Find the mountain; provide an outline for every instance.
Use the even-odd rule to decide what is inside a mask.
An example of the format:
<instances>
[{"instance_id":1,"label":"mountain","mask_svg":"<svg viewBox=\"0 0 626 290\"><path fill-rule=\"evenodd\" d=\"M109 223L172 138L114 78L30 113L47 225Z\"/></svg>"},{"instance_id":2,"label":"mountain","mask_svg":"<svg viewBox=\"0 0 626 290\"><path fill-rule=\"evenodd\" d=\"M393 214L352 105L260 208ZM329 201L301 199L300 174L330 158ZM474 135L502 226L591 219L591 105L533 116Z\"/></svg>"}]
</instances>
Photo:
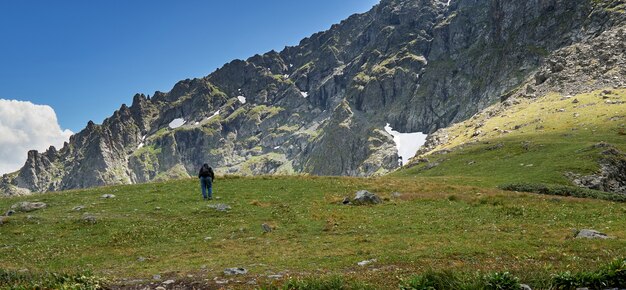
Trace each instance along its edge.
<instances>
[{"instance_id":1,"label":"mountain","mask_svg":"<svg viewBox=\"0 0 626 290\"><path fill-rule=\"evenodd\" d=\"M155 92L152 97L136 94L130 107L124 104L100 125L90 121L85 129L73 136L61 149L51 148L44 152L31 151L25 164L18 172L4 175L0 184L0 191L12 195L105 185L136 183L194 175L201 164L207 162L223 174L298 174L367 176L387 173L397 169L397 151L392 138L383 128L388 123L397 131L429 133L467 119L484 109L509 97L512 91L532 78L543 91L574 90L580 92L601 86L624 85L624 69L609 61L615 57L624 60L623 42L615 47L600 46L591 48L600 58L572 74L568 81L584 76L585 83L578 82L578 87L565 84L551 75L569 69L569 63L551 57L556 52L579 43L593 43L608 32L624 35L624 0L552 0L530 1L498 0L383 0L369 12L354 15L325 31L304 39L296 46L230 62L206 77L180 81L167 93ZM540 93L531 85L523 91L530 95ZM615 78L605 79L605 70L616 72Z\"/></svg>"}]
</instances>

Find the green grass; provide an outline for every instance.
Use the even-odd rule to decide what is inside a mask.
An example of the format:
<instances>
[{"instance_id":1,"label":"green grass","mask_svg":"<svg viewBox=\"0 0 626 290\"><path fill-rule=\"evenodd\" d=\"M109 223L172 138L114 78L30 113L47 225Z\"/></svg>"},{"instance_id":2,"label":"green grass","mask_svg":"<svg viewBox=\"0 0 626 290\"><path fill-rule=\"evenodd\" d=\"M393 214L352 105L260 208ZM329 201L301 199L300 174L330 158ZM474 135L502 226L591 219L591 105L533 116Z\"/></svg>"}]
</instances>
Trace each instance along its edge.
<instances>
[{"instance_id":1,"label":"green grass","mask_svg":"<svg viewBox=\"0 0 626 290\"><path fill-rule=\"evenodd\" d=\"M27 269L29 273L78 273L87 270L114 283L123 278L148 279L156 274L177 279L192 275L198 280L222 277L223 268L244 267L251 271L247 277L237 279L245 282L254 278L264 283L268 274L285 272L285 277L339 275L350 281L358 281L376 288L397 288L402 278L426 271L485 272L509 272L530 285L541 273L574 272L596 268L626 254L624 239L626 235L626 204L604 201L518 193L443 183L431 178L410 178L260 177L250 178L228 177L218 179L215 184L217 202L232 205L231 212L216 212L201 200L197 180L192 179L128 186L107 187L0 199L0 209L5 210L18 201L44 201L48 208L27 214L18 212L0 227L0 254L4 271L13 272ZM385 201L382 205L369 207L340 206L341 199L360 189L366 189L380 194ZM572 238L573 229L594 228L616 238L605 240L578 240ZM96 224L83 223L81 219L85 212L97 216ZM364 267L356 266L357 261L377 259L377 263ZM275 231L264 235L261 223L269 223ZM116 194L116 199L100 199L104 193ZM71 211L77 205L87 206L83 212ZM397 200L391 197L391 192L403 193Z\"/></svg>"}]
</instances>

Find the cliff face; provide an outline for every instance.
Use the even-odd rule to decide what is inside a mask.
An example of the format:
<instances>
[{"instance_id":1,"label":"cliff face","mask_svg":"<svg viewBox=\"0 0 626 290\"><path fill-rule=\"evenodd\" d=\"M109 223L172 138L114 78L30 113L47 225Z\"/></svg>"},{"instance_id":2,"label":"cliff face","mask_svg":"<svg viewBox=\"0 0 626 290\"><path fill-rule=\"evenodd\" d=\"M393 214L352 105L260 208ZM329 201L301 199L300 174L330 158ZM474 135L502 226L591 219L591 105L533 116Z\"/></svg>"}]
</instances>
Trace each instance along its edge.
<instances>
[{"instance_id":1,"label":"cliff face","mask_svg":"<svg viewBox=\"0 0 626 290\"><path fill-rule=\"evenodd\" d=\"M113 184L137 183L193 175L202 163L207 162L221 173L254 174L283 174L302 173L363 176L386 173L396 168L398 158L392 137L382 129L387 122L400 131L431 132L467 118L499 100L503 95L534 75L551 52L579 42L591 42L604 31L624 26L624 1L564 0L515 1L511 0L384 0L369 12L352 16L327 30L302 40L299 45L231 62L206 77L178 82L169 93L156 92L152 97L136 94L130 107L124 105L99 126L91 122L60 149L51 148L43 153L30 151L26 163L20 172L3 176L0 188L5 194L22 194L29 191L50 191Z\"/></svg>"}]
</instances>

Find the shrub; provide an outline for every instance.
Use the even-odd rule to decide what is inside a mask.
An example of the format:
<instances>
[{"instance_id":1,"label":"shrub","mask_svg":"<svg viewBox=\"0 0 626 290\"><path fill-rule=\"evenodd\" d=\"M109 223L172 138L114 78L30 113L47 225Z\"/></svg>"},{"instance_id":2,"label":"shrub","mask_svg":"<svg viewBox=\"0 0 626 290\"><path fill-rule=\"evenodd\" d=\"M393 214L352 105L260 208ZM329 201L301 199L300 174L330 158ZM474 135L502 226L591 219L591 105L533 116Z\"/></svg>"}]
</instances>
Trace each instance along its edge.
<instances>
[{"instance_id":1,"label":"shrub","mask_svg":"<svg viewBox=\"0 0 626 290\"><path fill-rule=\"evenodd\" d=\"M520 289L520 283L519 279L508 272L498 272L489 274L484 277L485 283L485 289L501 290L505 290Z\"/></svg>"},{"instance_id":2,"label":"shrub","mask_svg":"<svg viewBox=\"0 0 626 290\"><path fill-rule=\"evenodd\" d=\"M622 287L626 286L626 259L619 259L603 267L596 271L582 272L574 274L567 272L555 275L552 278L552 284L554 289L574 289L583 287L593 289L605 289L615 287Z\"/></svg>"},{"instance_id":3,"label":"shrub","mask_svg":"<svg viewBox=\"0 0 626 290\"><path fill-rule=\"evenodd\" d=\"M0 269L0 289L60 289L105 289L106 280L88 273L76 274L58 274L54 273L40 274L22 273L4 270Z\"/></svg>"},{"instance_id":4,"label":"shrub","mask_svg":"<svg viewBox=\"0 0 626 290\"><path fill-rule=\"evenodd\" d=\"M591 198L619 202L626 202L626 194L613 193L571 186L561 185L551 185L527 183L514 183L512 184L506 184L498 186L501 189L510 191L529 192L549 195L566 196L570 196L580 198Z\"/></svg>"}]
</instances>

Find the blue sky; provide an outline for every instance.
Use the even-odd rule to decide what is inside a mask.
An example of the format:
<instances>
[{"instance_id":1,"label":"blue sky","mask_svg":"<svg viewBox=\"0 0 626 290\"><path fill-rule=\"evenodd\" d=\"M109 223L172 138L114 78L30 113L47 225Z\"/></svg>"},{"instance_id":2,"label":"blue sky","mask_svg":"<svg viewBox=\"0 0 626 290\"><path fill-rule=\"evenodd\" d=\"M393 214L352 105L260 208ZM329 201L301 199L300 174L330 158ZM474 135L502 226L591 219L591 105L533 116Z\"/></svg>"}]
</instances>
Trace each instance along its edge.
<instances>
[{"instance_id":1,"label":"blue sky","mask_svg":"<svg viewBox=\"0 0 626 290\"><path fill-rule=\"evenodd\" d=\"M311 1L277 0L262 1L254 0L220 1L100 0L96 1L74 0L16 0L0 2L0 99L21 100L51 106L56 112L61 128L79 132L90 119L99 124L123 103L131 103L133 95L138 92L152 94L155 90L168 91L178 80L205 76L224 64L236 58L242 59L274 49L280 50L287 45L296 45L300 39L325 29L355 13L365 12L379 1L375 0L319 0Z\"/></svg>"}]
</instances>

